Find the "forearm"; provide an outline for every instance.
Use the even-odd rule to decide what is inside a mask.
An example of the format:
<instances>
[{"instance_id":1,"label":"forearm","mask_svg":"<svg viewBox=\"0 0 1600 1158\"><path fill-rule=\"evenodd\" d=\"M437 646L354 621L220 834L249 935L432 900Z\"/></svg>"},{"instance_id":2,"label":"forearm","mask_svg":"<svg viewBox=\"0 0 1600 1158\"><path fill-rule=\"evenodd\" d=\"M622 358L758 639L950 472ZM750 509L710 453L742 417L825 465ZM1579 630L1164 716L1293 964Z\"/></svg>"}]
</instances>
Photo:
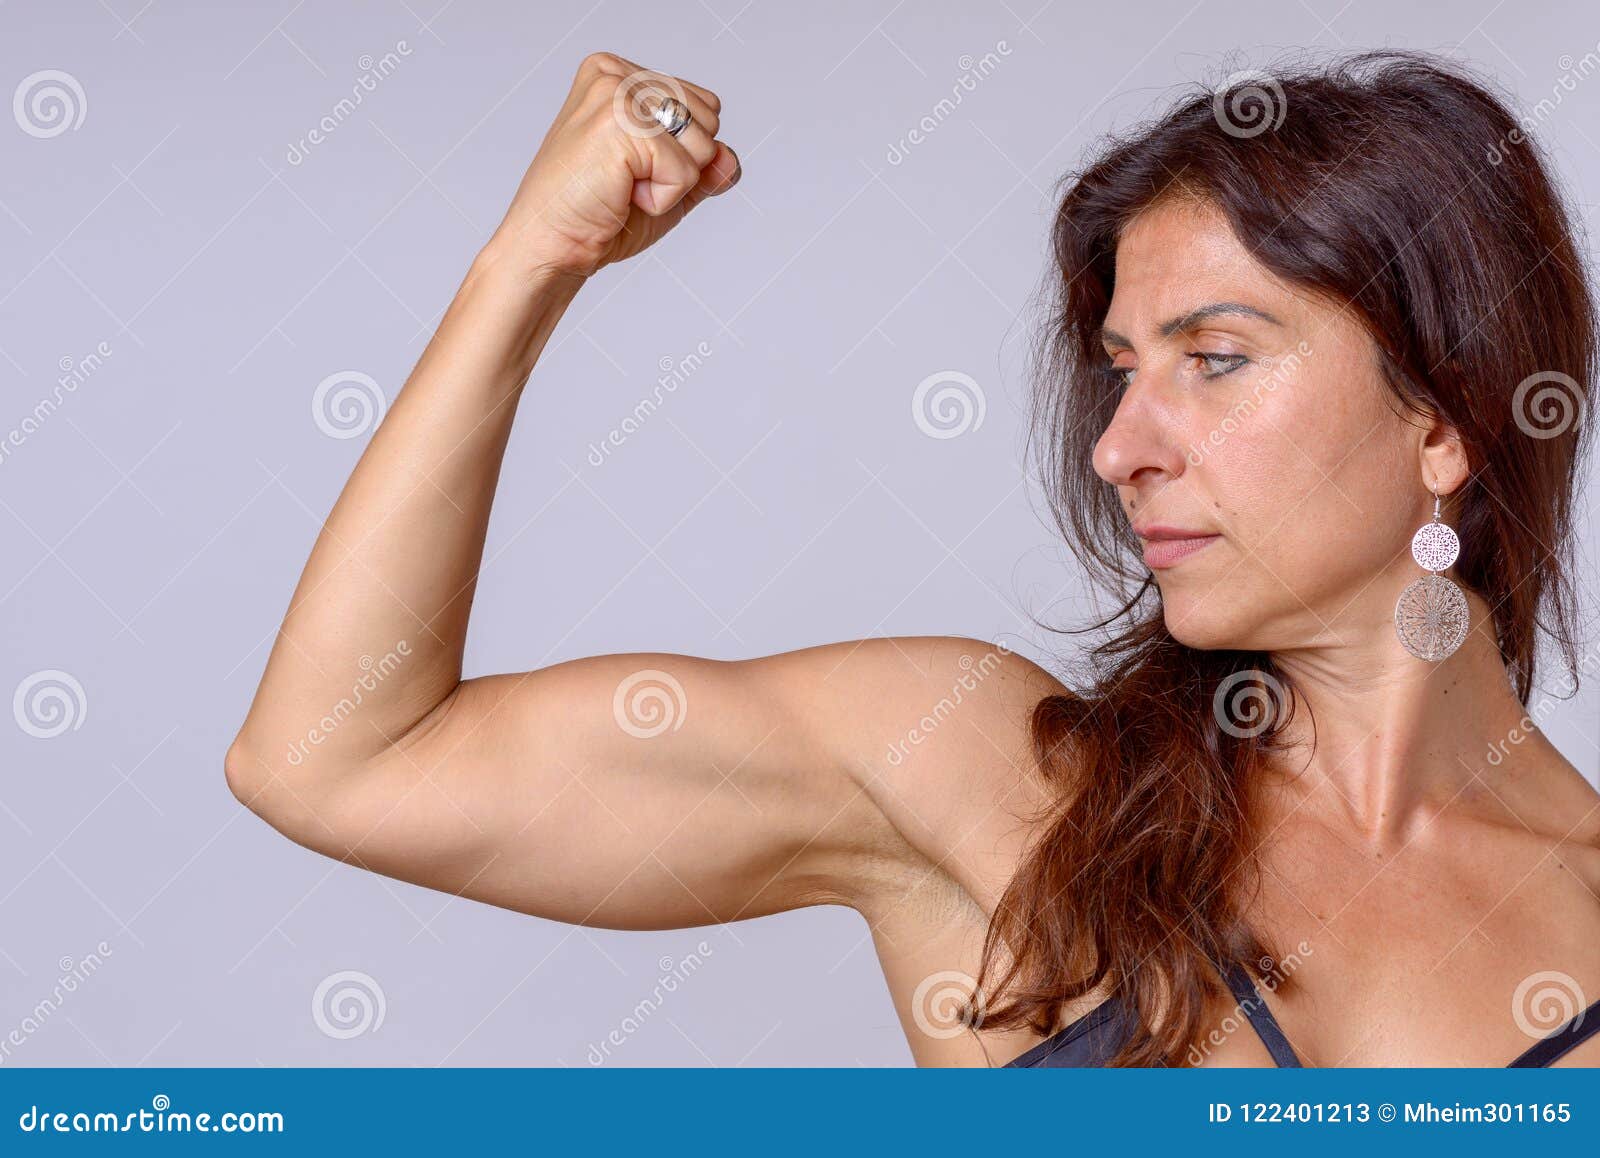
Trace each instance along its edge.
<instances>
[{"instance_id":1,"label":"forearm","mask_svg":"<svg viewBox=\"0 0 1600 1158\"><path fill-rule=\"evenodd\" d=\"M451 692L458 682L466 629L496 483L518 400L535 362L580 283L576 276L533 277L487 249L472 268L419 362L365 452L324 525L300 579L240 740L258 760L336 766L363 761L403 734Z\"/></svg>"},{"instance_id":2,"label":"forearm","mask_svg":"<svg viewBox=\"0 0 1600 1158\"><path fill-rule=\"evenodd\" d=\"M736 663L657 653L599 656L461 681L462 647L496 481L522 386L579 284L600 267L636 256L738 178L738 158L716 138L720 102L714 93L607 53L582 63L570 95L526 173L486 258L479 260L337 502L306 566L247 723L225 761L230 788L260 817L302 845L397 878L524 912L609 927L656 928L734 919L816 903L857 903L862 881L906 846L865 786L875 781L886 690L918 705L929 701L929 672L946 687L947 669L909 663L902 643L846 644ZM675 92L673 108L639 104L639 87ZM953 723L939 733L945 743L961 734Z\"/></svg>"}]
</instances>

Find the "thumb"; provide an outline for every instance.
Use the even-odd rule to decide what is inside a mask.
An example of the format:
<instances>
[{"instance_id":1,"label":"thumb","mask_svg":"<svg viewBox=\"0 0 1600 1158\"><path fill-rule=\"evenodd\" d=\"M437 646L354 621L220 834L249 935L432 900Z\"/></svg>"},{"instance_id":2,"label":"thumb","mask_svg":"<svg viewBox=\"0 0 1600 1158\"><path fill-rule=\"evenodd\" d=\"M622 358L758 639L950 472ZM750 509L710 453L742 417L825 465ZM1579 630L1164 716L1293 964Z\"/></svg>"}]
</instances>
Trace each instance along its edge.
<instances>
[{"instance_id":1,"label":"thumb","mask_svg":"<svg viewBox=\"0 0 1600 1158\"><path fill-rule=\"evenodd\" d=\"M709 163L702 169L699 181L685 196L682 203L687 211L706 199L726 192L738 182L742 175L742 168L736 153L723 142L717 141L717 151Z\"/></svg>"}]
</instances>

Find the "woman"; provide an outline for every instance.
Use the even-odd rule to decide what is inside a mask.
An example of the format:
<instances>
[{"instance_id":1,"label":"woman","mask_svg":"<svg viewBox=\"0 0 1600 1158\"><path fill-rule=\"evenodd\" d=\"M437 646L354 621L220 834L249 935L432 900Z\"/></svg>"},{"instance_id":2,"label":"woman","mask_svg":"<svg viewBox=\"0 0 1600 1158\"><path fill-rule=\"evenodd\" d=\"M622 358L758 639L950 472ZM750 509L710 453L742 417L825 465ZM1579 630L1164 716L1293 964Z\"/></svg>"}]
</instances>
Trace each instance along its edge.
<instances>
[{"instance_id":1,"label":"woman","mask_svg":"<svg viewBox=\"0 0 1600 1158\"><path fill-rule=\"evenodd\" d=\"M1576 674L1570 521L1596 349L1594 308L1559 195L1506 109L1471 80L1427 59L1389 53L1193 98L1103 153L1068 185L1054 228L1055 308L1043 348L1039 422L1067 543L1124 601L1089 679L1066 686L1029 660L961 638L863 639L734 663L658 654L599 656L527 673L461 680L461 653L497 475L515 411L545 343L589 275L641 252L740 176L711 92L606 54L589 57L511 204L341 496L315 546L226 771L238 798L296 842L396 878L556 920L638 930L725 922L813 904L850 905L864 916L919 1064L1496 1065L1600 1062L1600 796L1528 721L1538 625Z\"/></svg>"}]
</instances>

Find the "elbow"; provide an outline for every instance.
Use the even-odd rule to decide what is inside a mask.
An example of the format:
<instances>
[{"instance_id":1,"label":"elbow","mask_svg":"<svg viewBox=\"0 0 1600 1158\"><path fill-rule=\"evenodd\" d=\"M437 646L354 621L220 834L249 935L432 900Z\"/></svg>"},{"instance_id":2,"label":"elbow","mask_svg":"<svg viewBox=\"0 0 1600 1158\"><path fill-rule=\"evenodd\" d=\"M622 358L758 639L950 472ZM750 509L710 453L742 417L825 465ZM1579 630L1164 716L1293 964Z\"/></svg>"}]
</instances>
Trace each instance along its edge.
<instances>
[{"instance_id":1,"label":"elbow","mask_svg":"<svg viewBox=\"0 0 1600 1158\"><path fill-rule=\"evenodd\" d=\"M224 757L224 775L228 788L237 800L254 811L270 779L270 770L265 762L245 738L242 730L231 743Z\"/></svg>"},{"instance_id":2,"label":"elbow","mask_svg":"<svg viewBox=\"0 0 1600 1158\"><path fill-rule=\"evenodd\" d=\"M238 801L270 827L293 842L329 855L342 855L344 847L325 814L338 811L334 805L341 795L347 771L322 763L311 769L277 753L275 758L250 735L248 724L230 745L224 757L224 774L229 790Z\"/></svg>"},{"instance_id":3,"label":"elbow","mask_svg":"<svg viewBox=\"0 0 1600 1158\"><path fill-rule=\"evenodd\" d=\"M224 774L228 788L236 800L275 831L297 843L303 843L304 817L296 814L304 809L305 785L291 785L283 778L282 771L266 758L262 751L241 732L230 745L224 757Z\"/></svg>"},{"instance_id":4,"label":"elbow","mask_svg":"<svg viewBox=\"0 0 1600 1158\"><path fill-rule=\"evenodd\" d=\"M292 818L288 814L296 801L310 798L315 782L308 782L294 774L294 769L283 761L270 759L265 748L252 738L248 723L230 745L224 757L224 774L229 791L243 805L274 828L285 832Z\"/></svg>"}]
</instances>

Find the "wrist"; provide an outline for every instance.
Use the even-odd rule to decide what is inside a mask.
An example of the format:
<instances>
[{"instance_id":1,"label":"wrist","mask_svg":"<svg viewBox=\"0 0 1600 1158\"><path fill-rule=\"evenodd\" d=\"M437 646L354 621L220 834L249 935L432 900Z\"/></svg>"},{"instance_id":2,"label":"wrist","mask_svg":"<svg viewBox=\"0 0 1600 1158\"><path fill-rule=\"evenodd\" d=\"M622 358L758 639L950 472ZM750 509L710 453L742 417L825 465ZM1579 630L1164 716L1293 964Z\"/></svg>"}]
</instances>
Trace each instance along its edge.
<instances>
[{"instance_id":1,"label":"wrist","mask_svg":"<svg viewBox=\"0 0 1600 1158\"><path fill-rule=\"evenodd\" d=\"M472 276L493 277L507 284L519 285L531 292L577 290L593 271L573 263L565 263L545 257L518 238L508 238L498 230L477 254L472 266Z\"/></svg>"},{"instance_id":2,"label":"wrist","mask_svg":"<svg viewBox=\"0 0 1600 1158\"><path fill-rule=\"evenodd\" d=\"M585 280L582 276L540 266L531 266L491 242L475 257L434 338L478 367L480 380L497 392L508 384L520 390L543 347Z\"/></svg>"},{"instance_id":3,"label":"wrist","mask_svg":"<svg viewBox=\"0 0 1600 1158\"><path fill-rule=\"evenodd\" d=\"M502 317L517 329L542 329L541 320L548 320L550 326L563 313L587 279L581 275L547 266L530 264L491 241L474 259L457 295L457 302L476 314Z\"/></svg>"}]
</instances>

